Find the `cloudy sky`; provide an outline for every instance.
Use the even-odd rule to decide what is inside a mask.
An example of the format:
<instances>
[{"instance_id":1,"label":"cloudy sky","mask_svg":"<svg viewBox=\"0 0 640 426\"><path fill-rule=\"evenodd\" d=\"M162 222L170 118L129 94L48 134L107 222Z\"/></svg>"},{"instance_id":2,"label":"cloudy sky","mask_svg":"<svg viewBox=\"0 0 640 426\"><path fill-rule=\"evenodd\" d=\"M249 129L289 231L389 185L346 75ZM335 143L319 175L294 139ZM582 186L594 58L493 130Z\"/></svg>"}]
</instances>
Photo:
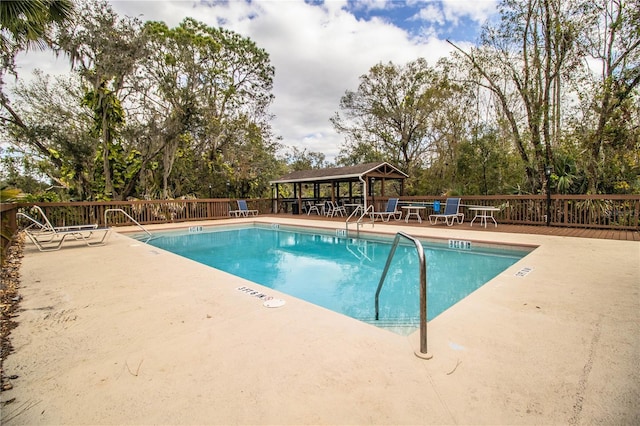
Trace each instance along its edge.
<instances>
[{"instance_id":1,"label":"cloudy sky","mask_svg":"<svg viewBox=\"0 0 640 426\"><path fill-rule=\"evenodd\" d=\"M210 26L227 28L251 39L268 52L275 70L274 93L275 99L270 111L276 116L272 124L275 134L281 136L283 144L325 154L328 161L334 161L344 138L334 131L329 120L338 110L340 97L348 90L357 90L359 76L366 74L373 64L391 62L403 64L422 56L431 64L451 50L445 39L451 39L461 45L475 42L482 24L495 16L497 0L239 0L108 0L119 14L147 20L163 21L173 28L186 17L192 17ZM35 66L49 73L69 67L65 59L55 61L51 55L22 57L22 72Z\"/></svg>"}]
</instances>

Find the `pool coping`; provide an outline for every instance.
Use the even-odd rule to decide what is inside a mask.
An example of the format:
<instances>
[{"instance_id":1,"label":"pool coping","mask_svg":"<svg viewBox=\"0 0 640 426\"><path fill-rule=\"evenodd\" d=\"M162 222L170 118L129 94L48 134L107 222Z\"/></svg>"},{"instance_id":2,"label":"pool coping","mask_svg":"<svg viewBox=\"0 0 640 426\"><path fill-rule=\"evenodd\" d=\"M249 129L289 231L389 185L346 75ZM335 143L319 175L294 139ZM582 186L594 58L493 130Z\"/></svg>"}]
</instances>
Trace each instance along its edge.
<instances>
[{"instance_id":1,"label":"pool coping","mask_svg":"<svg viewBox=\"0 0 640 426\"><path fill-rule=\"evenodd\" d=\"M639 264L640 246L638 242L484 232L430 227L403 228L401 223L376 223L374 231L392 234L402 229L414 236L538 246L536 250L429 323L428 341L433 360L421 360L412 354L418 346L417 332L405 337L369 325L129 239L120 228L104 248L72 247L43 254L27 243L21 274L22 311L12 335L15 351L4 363L6 374L19 376L13 389L2 393L2 401L16 399L2 409L6 424L49 423L300 424L444 424L637 423L640 417L635 405L639 397L640 329ZM335 229L337 223L261 216L256 218L220 220L197 225L251 222L288 224ZM236 290L246 284L287 301L281 309L264 308L260 300ZM168 229L176 225L151 225L152 229ZM516 275L525 267L529 273Z\"/></svg>"}]
</instances>

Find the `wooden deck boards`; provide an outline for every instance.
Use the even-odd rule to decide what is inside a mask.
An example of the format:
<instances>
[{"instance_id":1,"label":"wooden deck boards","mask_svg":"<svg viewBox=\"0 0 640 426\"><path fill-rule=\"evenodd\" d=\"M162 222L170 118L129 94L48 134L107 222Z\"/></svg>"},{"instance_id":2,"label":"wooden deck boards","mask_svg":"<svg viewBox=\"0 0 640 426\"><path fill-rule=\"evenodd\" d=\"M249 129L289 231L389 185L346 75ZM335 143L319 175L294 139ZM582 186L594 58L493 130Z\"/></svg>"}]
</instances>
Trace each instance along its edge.
<instances>
[{"instance_id":1,"label":"wooden deck boards","mask_svg":"<svg viewBox=\"0 0 640 426\"><path fill-rule=\"evenodd\" d=\"M618 240L640 241L640 231L634 230L586 229L588 228L572 228L553 226L534 226L503 224L499 223L497 227L489 225L485 228L480 226L475 223L472 228L467 220L461 224L455 224L450 228L459 229L471 229L475 231L517 233L561 236L583 238L609 239ZM323 216L313 215L309 216L305 215L278 214L277 216L286 216L299 219L311 219L316 220L320 219L324 220L345 223L345 217L338 217L328 218ZM428 220L423 220L421 224L412 219L406 224L403 219L401 222L392 221L389 223L410 227L425 227L434 226L446 228L445 224L430 225Z\"/></svg>"}]
</instances>

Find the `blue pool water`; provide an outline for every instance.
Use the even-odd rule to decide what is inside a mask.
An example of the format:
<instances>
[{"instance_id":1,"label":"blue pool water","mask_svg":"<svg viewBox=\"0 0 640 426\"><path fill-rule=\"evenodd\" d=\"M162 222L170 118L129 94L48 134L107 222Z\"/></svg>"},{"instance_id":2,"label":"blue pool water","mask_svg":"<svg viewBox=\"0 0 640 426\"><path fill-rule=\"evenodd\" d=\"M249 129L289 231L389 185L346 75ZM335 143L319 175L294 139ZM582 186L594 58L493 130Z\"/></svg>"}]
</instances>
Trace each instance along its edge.
<instances>
[{"instance_id":1,"label":"blue pool water","mask_svg":"<svg viewBox=\"0 0 640 426\"><path fill-rule=\"evenodd\" d=\"M220 228L204 228L199 232L175 232L159 234L150 240L149 244L349 316L364 321L374 323L375 311L374 301L376 289L390 251L393 238L368 237L359 239L339 237L321 232L296 229L274 229L251 225L246 227ZM422 242L427 263L428 303L428 320L432 319L513 264L529 252L522 250L499 250L473 246L469 249L450 249L447 244ZM419 262L414 245L401 245L397 249L380 295L380 325L419 326Z\"/></svg>"}]
</instances>

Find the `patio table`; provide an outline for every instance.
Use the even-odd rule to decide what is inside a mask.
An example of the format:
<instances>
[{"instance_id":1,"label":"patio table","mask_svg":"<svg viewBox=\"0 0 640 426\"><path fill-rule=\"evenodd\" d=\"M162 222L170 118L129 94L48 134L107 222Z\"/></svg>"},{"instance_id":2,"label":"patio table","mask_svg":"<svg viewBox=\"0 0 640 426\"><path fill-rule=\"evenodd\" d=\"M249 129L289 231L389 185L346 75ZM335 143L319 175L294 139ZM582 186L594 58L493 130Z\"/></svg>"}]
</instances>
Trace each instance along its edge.
<instances>
[{"instance_id":1,"label":"patio table","mask_svg":"<svg viewBox=\"0 0 640 426\"><path fill-rule=\"evenodd\" d=\"M494 223L497 228L497 223L494 217L493 218L493 213L501 210L495 207L489 206L475 206L467 208L471 211L475 212L475 215L470 224L472 227L474 221L479 218L480 220L480 226L484 225L485 229L487 226L487 219L491 219Z\"/></svg>"},{"instance_id":2,"label":"patio table","mask_svg":"<svg viewBox=\"0 0 640 426\"><path fill-rule=\"evenodd\" d=\"M401 208L406 210L405 222L408 223L409 219L412 215L415 216L419 223L421 223L422 222L420 212L421 210L425 210L426 208L425 206L407 205L405 206L401 206Z\"/></svg>"}]
</instances>

